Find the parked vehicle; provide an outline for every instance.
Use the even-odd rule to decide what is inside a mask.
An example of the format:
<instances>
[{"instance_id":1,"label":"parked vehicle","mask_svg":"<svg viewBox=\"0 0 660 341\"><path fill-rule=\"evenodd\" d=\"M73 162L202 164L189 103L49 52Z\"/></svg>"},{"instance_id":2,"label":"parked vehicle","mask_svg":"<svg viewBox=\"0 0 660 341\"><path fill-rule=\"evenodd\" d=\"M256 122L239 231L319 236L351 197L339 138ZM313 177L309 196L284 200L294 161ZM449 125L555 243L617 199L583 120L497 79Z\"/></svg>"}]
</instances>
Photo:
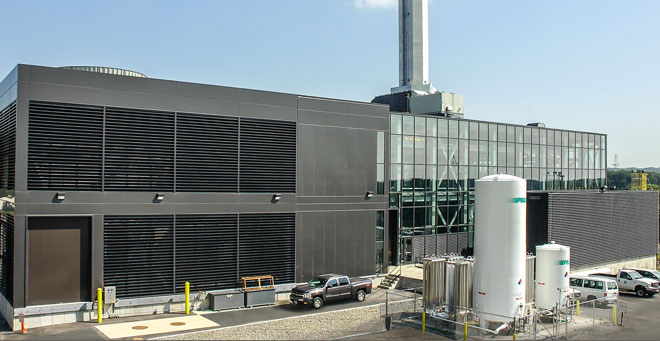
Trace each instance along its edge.
<instances>
[{"instance_id":1,"label":"parked vehicle","mask_svg":"<svg viewBox=\"0 0 660 341\"><path fill-rule=\"evenodd\" d=\"M570 281L570 288L580 291L580 298L585 301L590 301L598 299L600 300L598 305L605 306L609 303L617 301L618 295L618 287L616 282L614 279L584 276L571 276Z\"/></svg>"},{"instance_id":2,"label":"parked vehicle","mask_svg":"<svg viewBox=\"0 0 660 341\"><path fill-rule=\"evenodd\" d=\"M305 285L293 287L290 297L291 302L299 305L310 304L317 309L321 308L326 301L354 298L358 301L364 301L366 295L372 293L372 283L370 279L350 278L344 275L330 274L326 274L315 277Z\"/></svg>"},{"instance_id":3,"label":"parked vehicle","mask_svg":"<svg viewBox=\"0 0 660 341\"><path fill-rule=\"evenodd\" d=\"M592 276L596 276L616 279L620 291L630 291L635 293L639 297L643 297L647 295L651 297L660 291L660 282L649 278L645 278L635 271L628 269L621 269L616 275L606 274L595 274Z\"/></svg>"},{"instance_id":4,"label":"parked vehicle","mask_svg":"<svg viewBox=\"0 0 660 341\"><path fill-rule=\"evenodd\" d=\"M660 281L660 271L655 270L641 269L632 269L639 273L642 276L646 278L650 278L651 279Z\"/></svg>"}]
</instances>

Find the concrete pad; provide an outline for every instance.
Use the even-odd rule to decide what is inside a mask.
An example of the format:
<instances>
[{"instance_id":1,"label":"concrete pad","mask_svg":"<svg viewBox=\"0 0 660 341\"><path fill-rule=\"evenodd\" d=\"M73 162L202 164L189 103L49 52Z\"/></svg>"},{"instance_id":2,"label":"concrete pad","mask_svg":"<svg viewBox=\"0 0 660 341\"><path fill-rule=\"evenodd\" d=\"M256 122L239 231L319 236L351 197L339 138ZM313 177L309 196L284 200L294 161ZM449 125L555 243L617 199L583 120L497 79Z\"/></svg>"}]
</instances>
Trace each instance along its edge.
<instances>
[{"instance_id":1,"label":"concrete pad","mask_svg":"<svg viewBox=\"0 0 660 341\"><path fill-rule=\"evenodd\" d=\"M220 325L202 316L201 315L182 315L178 317L121 323L111 324L96 326L98 330L110 339L129 338L153 334L172 333L197 329L218 327Z\"/></svg>"}]
</instances>

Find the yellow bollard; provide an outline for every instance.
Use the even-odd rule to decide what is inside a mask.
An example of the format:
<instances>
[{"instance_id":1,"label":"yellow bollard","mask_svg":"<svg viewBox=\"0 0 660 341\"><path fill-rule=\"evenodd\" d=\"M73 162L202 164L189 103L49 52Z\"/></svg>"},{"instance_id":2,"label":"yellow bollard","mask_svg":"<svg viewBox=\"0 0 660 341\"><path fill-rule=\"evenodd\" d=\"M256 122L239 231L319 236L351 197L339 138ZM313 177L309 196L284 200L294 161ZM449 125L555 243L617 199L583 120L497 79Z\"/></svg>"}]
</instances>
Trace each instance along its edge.
<instances>
[{"instance_id":1,"label":"yellow bollard","mask_svg":"<svg viewBox=\"0 0 660 341\"><path fill-rule=\"evenodd\" d=\"M517 338L516 334L513 334L512 340L513 339L515 341L517 340Z\"/></svg>"},{"instance_id":2,"label":"yellow bollard","mask_svg":"<svg viewBox=\"0 0 660 341\"><path fill-rule=\"evenodd\" d=\"M467 340L468 334L468 326L467 322L464 322L464 332L463 339L464 341Z\"/></svg>"},{"instance_id":3,"label":"yellow bollard","mask_svg":"<svg viewBox=\"0 0 660 341\"><path fill-rule=\"evenodd\" d=\"M187 316L190 312L190 303L189 298L190 290L190 286L189 282L185 282L185 312Z\"/></svg>"},{"instance_id":4,"label":"yellow bollard","mask_svg":"<svg viewBox=\"0 0 660 341\"><path fill-rule=\"evenodd\" d=\"M100 288L98 288L97 291L97 304L98 308L97 315L97 321L99 324L102 323L103 309L103 300L102 296L103 294L103 290Z\"/></svg>"},{"instance_id":5,"label":"yellow bollard","mask_svg":"<svg viewBox=\"0 0 660 341\"><path fill-rule=\"evenodd\" d=\"M425 309L422 314L422 332L425 333Z\"/></svg>"},{"instance_id":6,"label":"yellow bollard","mask_svg":"<svg viewBox=\"0 0 660 341\"><path fill-rule=\"evenodd\" d=\"M617 325L616 324L616 306L615 304L612 308L612 320L613 324Z\"/></svg>"},{"instance_id":7,"label":"yellow bollard","mask_svg":"<svg viewBox=\"0 0 660 341\"><path fill-rule=\"evenodd\" d=\"M576 315L579 316L580 314L580 302L578 299L576 307Z\"/></svg>"}]
</instances>

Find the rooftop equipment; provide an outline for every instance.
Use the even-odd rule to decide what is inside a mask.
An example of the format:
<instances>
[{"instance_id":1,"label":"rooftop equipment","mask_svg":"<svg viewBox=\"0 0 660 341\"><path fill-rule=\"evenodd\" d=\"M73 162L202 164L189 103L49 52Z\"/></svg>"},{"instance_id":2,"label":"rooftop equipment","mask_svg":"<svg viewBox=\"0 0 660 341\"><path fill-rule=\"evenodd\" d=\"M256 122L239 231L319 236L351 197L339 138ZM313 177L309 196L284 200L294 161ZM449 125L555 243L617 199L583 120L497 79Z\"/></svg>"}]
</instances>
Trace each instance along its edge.
<instances>
[{"instance_id":1,"label":"rooftop equipment","mask_svg":"<svg viewBox=\"0 0 660 341\"><path fill-rule=\"evenodd\" d=\"M485 177L476 181L475 192L475 225L474 248L476 261L474 271L474 310L479 314L482 326L487 326L489 322L508 322L524 314L525 294L526 240L526 180L510 175L497 174Z\"/></svg>"},{"instance_id":2,"label":"rooftop equipment","mask_svg":"<svg viewBox=\"0 0 660 341\"><path fill-rule=\"evenodd\" d=\"M559 304L560 308L566 305L566 300L569 294L570 266L570 248L559 244L550 243L550 244L536 246L536 255L537 259L536 268L536 283L535 303L537 308L543 310L550 310L554 308Z\"/></svg>"}]
</instances>

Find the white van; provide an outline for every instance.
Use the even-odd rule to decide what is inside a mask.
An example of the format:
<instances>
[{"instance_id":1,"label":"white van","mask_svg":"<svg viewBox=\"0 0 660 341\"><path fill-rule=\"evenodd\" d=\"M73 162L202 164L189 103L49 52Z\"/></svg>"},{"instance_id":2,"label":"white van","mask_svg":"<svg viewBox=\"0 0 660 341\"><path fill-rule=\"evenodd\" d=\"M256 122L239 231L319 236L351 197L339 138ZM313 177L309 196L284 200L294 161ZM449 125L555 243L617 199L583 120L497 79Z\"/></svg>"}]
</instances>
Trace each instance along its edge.
<instances>
[{"instance_id":1,"label":"white van","mask_svg":"<svg viewBox=\"0 0 660 341\"><path fill-rule=\"evenodd\" d=\"M611 302L615 302L618 297L618 287L616 281L613 279L599 277L585 276L571 276L570 281L570 287L580 291L583 302L600 298L599 305L606 305Z\"/></svg>"}]
</instances>

